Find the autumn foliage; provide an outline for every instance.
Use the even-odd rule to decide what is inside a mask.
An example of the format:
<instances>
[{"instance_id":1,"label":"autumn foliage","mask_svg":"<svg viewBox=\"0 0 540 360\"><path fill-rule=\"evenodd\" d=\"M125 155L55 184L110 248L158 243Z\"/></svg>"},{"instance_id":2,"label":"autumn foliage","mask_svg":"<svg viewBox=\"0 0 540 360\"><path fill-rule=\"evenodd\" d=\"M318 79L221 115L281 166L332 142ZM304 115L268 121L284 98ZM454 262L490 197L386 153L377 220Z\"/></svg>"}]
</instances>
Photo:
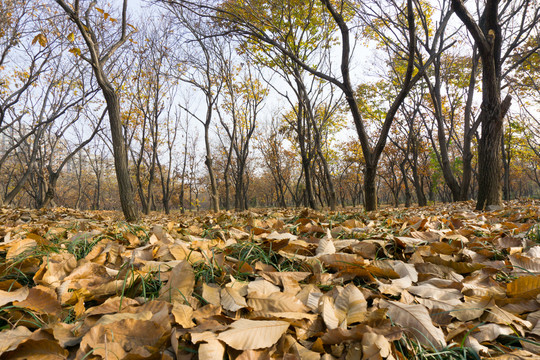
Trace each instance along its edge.
<instances>
[{"instance_id":1,"label":"autumn foliage","mask_svg":"<svg viewBox=\"0 0 540 360\"><path fill-rule=\"evenodd\" d=\"M402 359L535 358L540 344L540 227L540 203L506 203L502 210L481 213L474 211L472 201L412 209L385 209L369 213L352 211L322 213L311 210L280 210L235 213L148 215L140 225L126 224L117 212L82 212L61 208L49 210L1 210L0 215L0 277L0 354L3 359L151 359L223 358L254 359L282 358L315 359Z\"/></svg>"}]
</instances>

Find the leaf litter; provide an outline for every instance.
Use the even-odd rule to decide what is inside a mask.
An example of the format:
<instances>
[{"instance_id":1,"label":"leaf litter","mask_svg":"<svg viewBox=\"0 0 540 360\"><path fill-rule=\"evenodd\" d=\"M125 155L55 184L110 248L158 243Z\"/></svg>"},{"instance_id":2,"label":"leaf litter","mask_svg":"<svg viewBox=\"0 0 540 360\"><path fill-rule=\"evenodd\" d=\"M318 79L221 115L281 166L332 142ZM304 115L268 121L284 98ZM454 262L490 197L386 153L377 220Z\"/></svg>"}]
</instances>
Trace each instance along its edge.
<instances>
[{"instance_id":1,"label":"leaf litter","mask_svg":"<svg viewBox=\"0 0 540 360\"><path fill-rule=\"evenodd\" d=\"M217 359L221 358L256 359L465 359L470 358L535 359L540 352L540 202L509 202L500 210L476 213L471 202L404 209L384 209L369 213L347 210L332 213L293 209L248 211L240 213L149 215L138 225L122 223L119 213L102 211L86 212L62 208L43 210L0 209L0 357L7 359Z\"/></svg>"}]
</instances>

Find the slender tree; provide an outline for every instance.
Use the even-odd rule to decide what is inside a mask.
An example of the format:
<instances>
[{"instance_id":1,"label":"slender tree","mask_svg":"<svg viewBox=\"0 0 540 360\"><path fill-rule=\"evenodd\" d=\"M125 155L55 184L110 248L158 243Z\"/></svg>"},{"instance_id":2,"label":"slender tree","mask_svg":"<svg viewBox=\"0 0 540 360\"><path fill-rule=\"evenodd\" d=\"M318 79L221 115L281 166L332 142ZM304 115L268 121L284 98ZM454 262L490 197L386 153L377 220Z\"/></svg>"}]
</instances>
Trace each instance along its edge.
<instances>
[{"instance_id":1,"label":"slender tree","mask_svg":"<svg viewBox=\"0 0 540 360\"><path fill-rule=\"evenodd\" d=\"M119 33L117 39L109 43L110 39L103 40L102 34L96 33L96 29L100 29L105 25L114 25L115 21L102 9L96 8L97 1L91 1L87 8L83 11L79 0L74 0L71 4L64 0L55 0L76 27L81 35L88 50L88 56L79 49L74 47L73 52L78 54L91 65L96 79L106 101L112 140L115 168L122 210L127 221L132 222L139 220L139 212L135 202L133 190L129 174L128 157L126 145L122 129L122 122L120 108L120 94L111 80L106 67L115 53L130 37L135 30L128 31L127 14L127 0L123 0ZM95 23L99 21L105 21L110 20L109 24ZM103 17L95 16L98 11Z\"/></svg>"}]
</instances>

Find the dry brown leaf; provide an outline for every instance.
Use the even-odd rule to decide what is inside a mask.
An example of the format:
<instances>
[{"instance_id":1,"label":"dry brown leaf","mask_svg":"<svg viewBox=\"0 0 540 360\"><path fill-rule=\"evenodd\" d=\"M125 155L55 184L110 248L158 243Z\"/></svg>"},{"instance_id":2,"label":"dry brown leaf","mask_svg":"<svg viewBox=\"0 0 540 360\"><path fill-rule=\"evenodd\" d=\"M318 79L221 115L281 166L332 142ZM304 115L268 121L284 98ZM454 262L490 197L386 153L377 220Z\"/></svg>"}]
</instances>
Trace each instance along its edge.
<instances>
[{"instance_id":1,"label":"dry brown leaf","mask_svg":"<svg viewBox=\"0 0 540 360\"><path fill-rule=\"evenodd\" d=\"M236 357L236 360L270 360L271 358L269 354L269 350L268 349L265 349L261 350L246 350L244 351Z\"/></svg>"},{"instance_id":2,"label":"dry brown leaf","mask_svg":"<svg viewBox=\"0 0 540 360\"><path fill-rule=\"evenodd\" d=\"M226 286L224 287L231 288L237 291L239 295L243 297L247 296L248 292L248 282L240 281L236 279L231 275L230 278L230 282L224 285Z\"/></svg>"},{"instance_id":3,"label":"dry brown leaf","mask_svg":"<svg viewBox=\"0 0 540 360\"><path fill-rule=\"evenodd\" d=\"M73 332L77 330L78 324L68 324L59 322L53 325L52 328L54 338L56 339L63 348L74 346L79 344L83 336L75 336Z\"/></svg>"},{"instance_id":4,"label":"dry brown leaf","mask_svg":"<svg viewBox=\"0 0 540 360\"><path fill-rule=\"evenodd\" d=\"M507 284L507 292L508 296L515 297L525 298L527 299L532 298L536 298L537 295L540 294L540 275L534 276L522 276Z\"/></svg>"},{"instance_id":5,"label":"dry brown leaf","mask_svg":"<svg viewBox=\"0 0 540 360\"><path fill-rule=\"evenodd\" d=\"M540 274L540 258L533 258L529 257L519 254L515 254L513 255L509 255L508 258L514 268L514 272L521 273L525 272L529 274L533 273L537 275Z\"/></svg>"},{"instance_id":6,"label":"dry brown leaf","mask_svg":"<svg viewBox=\"0 0 540 360\"><path fill-rule=\"evenodd\" d=\"M392 321L404 328L404 330L411 334L422 344L428 347L440 350L446 345L445 337L441 329L434 326L427 310L423 305L409 305L393 301L382 300L380 307L388 308L387 314Z\"/></svg>"},{"instance_id":7,"label":"dry brown leaf","mask_svg":"<svg viewBox=\"0 0 540 360\"><path fill-rule=\"evenodd\" d=\"M273 231L273 232L267 235L266 238L268 240L296 240L297 238L297 236L287 232L283 233L278 233L277 231Z\"/></svg>"},{"instance_id":8,"label":"dry brown leaf","mask_svg":"<svg viewBox=\"0 0 540 360\"><path fill-rule=\"evenodd\" d=\"M366 300L362 292L353 284L347 284L337 297L335 301L335 305L336 315L340 324L346 321L347 325L362 321L366 318L367 304Z\"/></svg>"},{"instance_id":9,"label":"dry brown leaf","mask_svg":"<svg viewBox=\"0 0 540 360\"><path fill-rule=\"evenodd\" d=\"M405 279L403 278L409 279L411 283L414 283L418 281L418 273L414 265L415 264L408 264L401 261L397 261L393 264L393 268L398 275L399 275L400 279Z\"/></svg>"},{"instance_id":10,"label":"dry brown leaf","mask_svg":"<svg viewBox=\"0 0 540 360\"><path fill-rule=\"evenodd\" d=\"M214 339L204 343L200 343L198 350L198 359L204 360L208 360L223 359L225 352L225 347L223 343L218 340Z\"/></svg>"},{"instance_id":11,"label":"dry brown leaf","mask_svg":"<svg viewBox=\"0 0 540 360\"><path fill-rule=\"evenodd\" d=\"M210 304L208 304L204 306L195 310L193 314L193 317L197 323L200 323L208 319L221 314L222 311L221 306L217 306Z\"/></svg>"},{"instance_id":12,"label":"dry brown leaf","mask_svg":"<svg viewBox=\"0 0 540 360\"><path fill-rule=\"evenodd\" d=\"M488 308L484 314L483 319L486 323L487 322L504 325L518 325L523 327L527 329L531 329L533 327L531 323L516 316L502 309L495 305Z\"/></svg>"},{"instance_id":13,"label":"dry brown leaf","mask_svg":"<svg viewBox=\"0 0 540 360\"><path fill-rule=\"evenodd\" d=\"M157 353L160 347L163 343L168 338L168 334L162 326L152 321L146 320L125 319L105 325L99 325L93 326L87 334L83 337L78 354L79 358L92 351L95 353L97 348L104 353L100 353L104 358L106 354L109 358L119 356L122 358L127 354L141 354L147 357Z\"/></svg>"},{"instance_id":14,"label":"dry brown leaf","mask_svg":"<svg viewBox=\"0 0 540 360\"><path fill-rule=\"evenodd\" d=\"M193 322L193 314L194 312L191 306L175 303L173 306L172 313L175 319L176 323L180 325L184 328L191 328L195 326Z\"/></svg>"},{"instance_id":15,"label":"dry brown leaf","mask_svg":"<svg viewBox=\"0 0 540 360\"><path fill-rule=\"evenodd\" d=\"M61 347L55 340L43 339L36 340L30 339L19 345L14 351L3 354L2 359L7 360L62 360L67 359L69 352Z\"/></svg>"},{"instance_id":16,"label":"dry brown leaf","mask_svg":"<svg viewBox=\"0 0 540 360\"><path fill-rule=\"evenodd\" d=\"M38 313L43 314L49 315L54 317L58 317L62 310L61 305L57 299L56 294L49 292L48 289L41 286L39 286L29 289L28 295L25 299L21 301L17 301L13 302L13 305L19 307L28 309Z\"/></svg>"},{"instance_id":17,"label":"dry brown leaf","mask_svg":"<svg viewBox=\"0 0 540 360\"><path fill-rule=\"evenodd\" d=\"M258 279L260 280L251 281L248 285L248 297L252 294L257 293L261 296L264 296L269 295L275 292L279 292L280 288L266 280L262 279Z\"/></svg>"},{"instance_id":18,"label":"dry brown leaf","mask_svg":"<svg viewBox=\"0 0 540 360\"><path fill-rule=\"evenodd\" d=\"M27 251L30 251L37 246L37 242L35 240L28 238L23 239L19 239L11 243L6 254L6 261L13 260Z\"/></svg>"},{"instance_id":19,"label":"dry brown leaf","mask_svg":"<svg viewBox=\"0 0 540 360\"><path fill-rule=\"evenodd\" d=\"M316 311L319 307L319 302L320 298L323 294L317 286L313 284L306 285L302 289L296 296L300 301L313 311Z\"/></svg>"},{"instance_id":20,"label":"dry brown leaf","mask_svg":"<svg viewBox=\"0 0 540 360\"><path fill-rule=\"evenodd\" d=\"M22 301L26 299L28 297L29 293L29 289L27 287L23 287L13 291L6 291L0 290L0 307L15 301Z\"/></svg>"},{"instance_id":21,"label":"dry brown leaf","mask_svg":"<svg viewBox=\"0 0 540 360\"><path fill-rule=\"evenodd\" d=\"M486 342L490 342L494 340L501 335L510 335L514 333L511 327L503 325L495 324L485 324L477 327L475 331L471 334L479 343Z\"/></svg>"},{"instance_id":22,"label":"dry brown leaf","mask_svg":"<svg viewBox=\"0 0 540 360\"><path fill-rule=\"evenodd\" d=\"M320 303L319 307L322 318L327 328L330 330L340 327L341 324L337 315L336 310L333 299L327 295L323 295L320 299ZM345 327L347 322L344 322Z\"/></svg>"},{"instance_id":23,"label":"dry brown leaf","mask_svg":"<svg viewBox=\"0 0 540 360\"><path fill-rule=\"evenodd\" d=\"M97 315L110 314L123 311L130 306L140 305L136 300L130 298L124 297L114 296L116 297L111 297L106 300L103 304L96 306L90 308L86 310L86 316Z\"/></svg>"},{"instance_id":24,"label":"dry brown leaf","mask_svg":"<svg viewBox=\"0 0 540 360\"><path fill-rule=\"evenodd\" d=\"M120 321L128 319L135 320L150 320L153 314L149 311L142 311L135 313L119 313L104 315L96 322L94 326L99 325L103 325L103 326L111 324Z\"/></svg>"},{"instance_id":25,"label":"dry brown leaf","mask_svg":"<svg viewBox=\"0 0 540 360\"><path fill-rule=\"evenodd\" d=\"M296 320L308 320L313 322L318 319L318 314L314 314L299 312L281 312L259 311L253 311L247 316L251 319L256 320L266 319L264 320L281 320L288 321L296 325L300 324Z\"/></svg>"},{"instance_id":26,"label":"dry brown leaf","mask_svg":"<svg viewBox=\"0 0 540 360\"><path fill-rule=\"evenodd\" d=\"M274 292L267 295L257 293L251 294L248 298L247 304L256 311L273 312L307 312L308 308L297 298L290 294L278 292Z\"/></svg>"},{"instance_id":27,"label":"dry brown leaf","mask_svg":"<svg viewBox=\"0 0 540 360\"><path fill-rule=\"evenodd\" d=\"M450 315L463 322L477 319L482 316L487 307L493 305L493 301L489 298L473 298L465 297L465 302L455 307L454 311L450 312Z\"/></svg>"},{"instance_id":28,"label":"dry brown leaf","mask_svg":"<svg viewBox=\"0 0 540 360\"><path fill-rule=\"evenodd\" d=\"M363 335L361 343L362 347L362 360L373 360L382 358L386 358L390 355L392 350L390 342L382 335L371 332L368 332Z\"/></svg>"},{"instance_id":29,"label":"dry brown leaf","mask_svg":"<svg viewBox=\"0 0 540 360\"><path fill-rule=\"evenodd\" d=\"M259 274L265 279L278 286L282 286L285 292L290 293L294 295L298 293L301 289L298 282L306 279L312 273L306 272L264 272Z\"/></svg>"},{"instance_id":30,"label":"dry brown leaf","mask_svg":"<svg viewBox=\"0 0 540 360\"><path fill-rule=\"evenodd\" d=\"M451 268L459 274L468 274L481 269L487 266L483 264L464 262L458 262L451 260L445 260L440 257L436 256L428 256L423 258L425 261L430 262L437 265L442 265L447 266Z\"/></svg>"},{"instance_id":31,"label":"dry brown leaf","mask_svg":"<svg viewBox=\"0 0 540 360\"><path fill-rule=\"evenodd\" d=\"M289 326L289 322L279 321L260 321L244 319L239 319L231 324L229 329L219 334L218 339L235 349L240 350L244 350L268 348L276 343L287 330Z\"/></svg>"},{"instance_id":32,"label":"dry brown leaf","mask_svg":"<svg viewBox=\"0 0 540 360\"><path fill-rule=\"evenodd\" d=\"M195 277L191 265L186 261L182 261L172 269L169 281L167 283L160 291L159 299L171 302L172 303L185 303L192 294L195 283Z\"/></svg>"},{"instance_id":33,"label":"dry brown leaf","mask_svg":"<svg viewBox=\"0 0 540 360\"><path fill-rule=\"evenodd\" d=\"M43 264L35 275L33 279L35 283L51 287L55 287L59 286L61 281L75 269L77 265L77 261L74 255L66 252L67 253L50 254L43 258Z\"/></svg>"},{"instance_id":34,"label":"dry brown leaf","mask_svg":"<svg viewBox=\"0 0 540 360\"><path fill-rule=\"evenodd\" d=\"M352 327L351 329L343 328L338 328L332 329L326 332L321 338L322 342L325 344L340 344L344 342L352 340L355 341L361 341L363 335L372 329L366 325L362 324Z\"/></svg>"},{"instance_id":35,"label":"dry brown leaf","mask_svg":"<svg viewBox=\"0 0 540 360\"><path fill-rule=\"evenodd\" d=\"M240 295L238 290L230 287L226 287L221 289L221 305L224 309L235 312L239 310L248 306L244 297Z\"/></svg>"},{"instance_id":36,"label":"dry brown leaf","mask_svg":"<svg viewBox=\"0 0 540 360\"><path fill-rule=\"evenodd\" d=\"M451 288L440 288L431 284L418 284L420 285L408 287L407 291L417 296L424 298L436 300L440 301L456 306L462 304L461 300L463 296L459 290Z\"/></svg>"},{"instance_id":37,"label":"dry brown leaf","mask_svg":"<svg viewBox=\"0 0 540 360\"><path fill-rule=\"evenodd\" d=\"M314 351L309 350L300 344L290 335L286 335L287 341L290 345L286 352L286 353L294 356L298 359L303 360L320 360L320 354Z\"/></svg>"},{"instance_id":38,"label":"dry brown leaf","mask_svg":"<svg viewBox=\"0 0 540 360\"><path fill-rule=\"evenodd\" d=\"M203 283L202 290L202 295L203 299L209 303L218 306L222 305L221 304L221 300L220 289L217 285L213 284L209 284Z\"/></svg>"},{"instance_id":39,"label":"dry brown leaf","mask_svg":"<svg viewBox=\"0 0 540 360\"><path fill-rule=\"evenodd\" d=\"M33 333L27 328L23 326L19 326L11 330L5 330L0 333L0 356L5 352L15 350L17 346L28 339Z\"/></svg>"},{"instance_id":40,"label":"dry brown leaf","mask_svg":"<svg viewBox=\"0 0 540 360\"><path fill-rule=\"evenodd\" d=\"M217 334L213 331L204 331L200 332L195 332L190 334L191 340L192 343L197 344L203 342L211 342L209 341L217 340Z\"/></svg>"},{"instance_id":41,"label":"dry brown leaf","mask_svg":"<svg viewBox=\"0 0 540 360\"><path fill-rule=\"evenodd\" d=\"M535 326L531 331L530 329L530 333L535 335L539 337L540 337L540 322L537 322Z\"/></svg>"},{"instance_id":42,"label":"dry brown leaf","mask_svg":"<svg viewBox=\"0 0 540 360\"><path fill-rule=\"evenodd\" d=\"M109 275L105 266L101 265L91 262L85 262L72 271L68 276L64 278L65 283L69 281L69 287L72 289L80 289L85 288L90 290L104 284L109 283L115 279Z\"/></svg>"},{"instance_id":43,"label":"dry brown leaf","mask_svg":"<svg viewBox=\"0 0 540 360\"><path fill-rule=\"evenodd\" d=\"M327 229L326 232L326 236L320 239L318 246L316 250L316 255L318 256L336 253L336 249L333 242L332 236L329 229Z\"/></svg>"}]
</instances>

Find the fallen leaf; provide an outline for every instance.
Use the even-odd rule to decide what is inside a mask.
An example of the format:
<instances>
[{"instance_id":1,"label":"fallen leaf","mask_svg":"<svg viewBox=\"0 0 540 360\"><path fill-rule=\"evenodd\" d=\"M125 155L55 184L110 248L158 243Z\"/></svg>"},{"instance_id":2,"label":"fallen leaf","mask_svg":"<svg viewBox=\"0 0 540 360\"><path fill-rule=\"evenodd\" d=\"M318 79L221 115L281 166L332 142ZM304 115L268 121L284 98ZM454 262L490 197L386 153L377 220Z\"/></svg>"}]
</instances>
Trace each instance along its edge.
<instances>
[{"instance_id":1,"label":"fallen leaf","mask_svg":"<svg viewBox=\"0 0 540 360\"><path fill-rule=\"evenodd\" d=\"M23 287L13 291L6 291L0 290L0 307L4 307L3 306L12 302L17 301L19 302L24 300L28 297L29 293L29 289L27 287Z\"/></svg>"},{"instance_id":2,"label":"fallen leaf","mask_svg":"<svg viewBox=\"0 0 540 360\"><path fill-rule=\"evenodd\" d=\"M200 343L198 350L198 359L205 360L223 359L225 352L225 347L221 341L213 339L205 343Z\"/></svg>"},{"instance_id":3,"label":"fallen leaf","mask_svg":"<svg viewBox=\"0 0 540 360\"><path fill-rule=\"evenodd\" d=\"M159 299L161 299L173 303L182 303L187 302L188 297L192 295L195 282L195 277L191 265L186 261L182 261L172 269L169 280L165 286L160 291Z\"/></svg>"},{"instance_id":4,"label":"fallen leaf","mask_svg":"<svg viewBox=\"0 0 540 360\"><path fill-rule=\"evenodd\" d=\"M219 334L217 338L237 350L244 350L268 348L276 343L279 339L287 330L289 326L289 322L279 321L260 321L243 319L239 319L231 324L229 329Z\"/></svg>"},{"instance_id":5,"label":"fallen leaf","mask_svg":"<svg viewBox=\"0 0 540 360\"><path fill-rule=\"evenodd\" d=\"M336 313L336 310L333 299L326 295L323 295L320 299L320 312L323 320L328 329L331 330L339 327L341 323L340 322Z\"/></svg>"},{"instance_id":6,"label":"fallen leaf","mask_svg":"<svg viewBox=\"0 0 540 360\"><path fill-rule=\"evenodd\" d=\"M363 321L366 318L367 304L366 300L362 292L353 284L351 283L347 285L337 297L335 301L335 309L339 324L345 321L347 325Z\"/></svg>"},{"instance_id":7,"label":"fallen leaf","mask_svg":"<svg viewBox=\"0 0 540 360\"><path fill-rule=\"evenodd\" d=\"M190 306L177 303L173 305L172 313L175 319L176 323L180 325L184 328L191 328L195 326L192 320L194 311Z\"/></svg>"},{"instance_id":8,"label":"fallen leaf","mask_svg":"<svg viewBox=\"0 0 540 360\"><path fill-rule=\"evenodd\" d=\"M332 254L336 253L336 249L333 242L332 236L329 229L327 229L326 232L326 236L320 239L318 246L316 250L316 255L319 256L328 254Z\"/></svg>"},{"instance_id":9,"label":"fallen leaf","mask_svg":"<svg viewBox=\"0 0 540 360\"><path fill-rule=\"evenodd\" d=\"M417 341L428 347L440 350L446 345L445 337L441 329L434 326L427 310L423 305L410 305L404 304L394 301L390 301L382 300L381 307L389 308L387 314L392 321L404 328L404 330L414 336Z\"/></svg>"},{"instance_id":10,"label":"fallen leaf","mask_svg":"<svg viewBox=\"0 0 540 360\"><path fill-rule=\"evenodd\" d=\"M248 306L244 297L240 295L239 291L233 288L229 287L221 288L221 305L224 309L235 312L239 310Z\"/></svg>"},{"instance_id":11,"label":"fallen leaf","mask_svg":"<svg viewBox=\"0 0 540 360\"><path fill-rule=\"evenodd\" d=\"M0 356L5 352L15 350L17 346L28 339L32 333L29 329L23 326L19 326L11 330L5 330L0 333Z\"/></svg>"},{"instance_id":12,"label":"fallen leaf","mask_svg":"<svg viewBox=\"0 0 540 360\"><path fill-rule=\"evenodd\" d=\"M540 276L534 276L522 276L507 284L507 292L508 296L514 297L527 298L535 298L540 292Z\"/></svg>"},{"instance_id":13,"label":"fallen leaf","mask_svg":"<svg viewBox=\"0 0 540 360\"><path fill-rule=\"evenodd\" d=\"M273 292L268 295L257 293L252 294L248 296L247 304L256 311L273 312L307 312L308 308L297 298L290 294L278 292Z\"/></svg>"}]
</instances>

